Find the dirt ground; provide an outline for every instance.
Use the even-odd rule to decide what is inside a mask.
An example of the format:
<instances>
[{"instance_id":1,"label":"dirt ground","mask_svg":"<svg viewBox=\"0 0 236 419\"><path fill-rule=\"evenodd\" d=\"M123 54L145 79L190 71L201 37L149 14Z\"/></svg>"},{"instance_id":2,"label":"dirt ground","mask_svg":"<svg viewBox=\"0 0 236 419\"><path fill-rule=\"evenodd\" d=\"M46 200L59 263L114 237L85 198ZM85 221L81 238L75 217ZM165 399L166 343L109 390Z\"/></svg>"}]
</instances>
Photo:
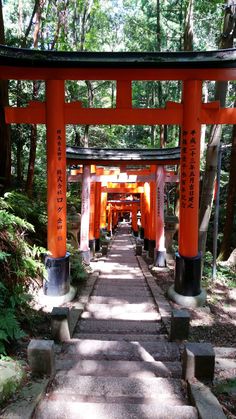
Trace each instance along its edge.
<instances>
[{"instance_id":1,"label":"dirt ground","mask_svg":"<svg viewBox=\"0 0 236 419\"><path fill-rule=\"evenodd\" d=\"M234 282L230 281L230 286L222 279L217 279L215 282L203 281L203 286L207 292L207 300L205 306L194 309L188 309L191 316L189 341L198 342L210 342L213 346L224 347L232 347L236 348L236 282L233 288ZM212 389L221 404L225 414L228 419L236 419L236 368L216 371L215 378ZM158 274L156 281L161 288L165 293L174 282L174 275L173 272L169 273ZM173 308L179 308L178 304L172 303Z\"/></svg>"}]
</instances>

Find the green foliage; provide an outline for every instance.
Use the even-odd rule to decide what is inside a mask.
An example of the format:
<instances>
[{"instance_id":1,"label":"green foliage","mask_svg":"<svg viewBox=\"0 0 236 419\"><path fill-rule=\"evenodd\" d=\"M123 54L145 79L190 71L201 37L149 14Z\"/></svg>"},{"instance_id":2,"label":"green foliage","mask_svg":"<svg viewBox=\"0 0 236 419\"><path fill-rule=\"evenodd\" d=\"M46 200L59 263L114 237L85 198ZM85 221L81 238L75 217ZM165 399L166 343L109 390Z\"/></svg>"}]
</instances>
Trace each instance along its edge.
<instances>
[{"instance_id":1,"label":"green foliage","mask_svg":"<svg viewBox=\"0 0 236 419\"><path fill-rule=\"evenodd\" d=\"M221 283L227 286L232 288L236 287L236 271L229 266L228 265L224 265L220 263L217 263L217 280L220 280ZM205 253L203 275L203 279L206 283L210 283L212 279L212 261L213 257L211 253L209 251Z\"/></svg>"},{"instance_id":2,"label":"green foliage","mask_svg":"<svg viewBox=\"0 0 236 419\"><path fill-rule=\"evenodd\" d=\"M13 213L14 211L22 216L32 218L36 211L36 204L34 204L26 197L22 194L15 192L5 194L5 199L0 199L0 246L1 250L0 255L0 279L8 288L13 290L17 284L27 284L31 279L42 275L44 270L44 265L41 263L40 258L41 253L45 253L45 248L29 243L29 235L35 232L34 226L26 220ZM38 218L39 210L37 216Z\"/></svg>"},{"instance_id":3,"label":"green foliage","mask_svg":"<svg viewBox=\"0 0 236 419\"><path fill-rule=\"evenodd\" d=\"M70 244L67 244L67 249L70 253L70 270L71 280L73 284L78 285L81 281L85 281L88 277L88 273L84 264L81 256L79 251L74 249Z\"/></svg>"},{"instance_id":4,"label":"green foliage","mask_svg":"<svg viewBox=\"0 0 236 419\"><path fill-rule=\"evenodd\" d=\"M26 298L23 292L19 292L19 287L15 288L13 295L2 282L0 282L0 354L6 354L6 344L10 342L21 338L25 336L25 334L22 330L16 316L16 311L18 306L22 307L22 303L24 303Z\"/></svg>"}]
</instances>

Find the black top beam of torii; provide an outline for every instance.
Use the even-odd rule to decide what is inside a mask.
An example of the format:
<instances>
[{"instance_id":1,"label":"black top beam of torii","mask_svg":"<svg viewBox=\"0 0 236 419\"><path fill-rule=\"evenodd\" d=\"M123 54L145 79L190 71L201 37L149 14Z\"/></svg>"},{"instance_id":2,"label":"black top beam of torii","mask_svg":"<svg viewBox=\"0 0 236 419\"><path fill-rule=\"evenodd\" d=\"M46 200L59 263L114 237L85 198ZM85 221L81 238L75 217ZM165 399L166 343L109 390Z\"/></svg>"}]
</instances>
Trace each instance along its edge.
<instances>
[{"instance_id":1,"label":"black top beam of torii","mask_svg":"<svg viewBox=\"0 0 236 419\"><path fill-rule=\"evenodd\" d=\"M180 147L173 148L149 149L126 149L90 148L70 147L66 147L66 153L67 161L70 165L77 164L93 164L109 166L113 164L117 164L120 165L129 163L133 165L138 165L142 164L146 165L153 164L165 165L172 164L178 164L180 159Z\"/></svg>"},{"instance_id":2,"label":"black top beam of torii","mask_svg":"<svg viewBox=\"0 0 236 419\"><path fill-rule=\"evenodd\" d=\"M213 51L179 52L82 52L46 51L9 47L4 45L0 45L0 55L1 65L35 67L49 67L54 68L59 66L64 68L73 67L93 67L140 68L195 68L231 68L235 67L236 55L236 49L225 49Z\"/></svg>"}]
</instances>

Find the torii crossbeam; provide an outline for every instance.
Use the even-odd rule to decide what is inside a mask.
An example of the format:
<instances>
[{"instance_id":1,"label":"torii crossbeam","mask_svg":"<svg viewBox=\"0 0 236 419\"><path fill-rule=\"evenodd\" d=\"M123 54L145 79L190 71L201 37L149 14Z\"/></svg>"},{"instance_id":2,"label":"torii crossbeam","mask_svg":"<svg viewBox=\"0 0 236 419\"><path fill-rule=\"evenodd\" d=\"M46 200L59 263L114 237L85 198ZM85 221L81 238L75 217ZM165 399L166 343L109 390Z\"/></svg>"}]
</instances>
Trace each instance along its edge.
<instances>
[{"instance_id":1,"label":"torii crossbeam","mask_svg":"<svg viewBox=\"0 0 236 419\"><path fill-rule=\"evenodd\" d=\"M236 80L236 49L205 52L149 53L76 53L27 50L0 46L0 79L11 79L46 80L46 97L44 103L34 102L25 108L6 108L6 119L7 123L45 123L47 127L48 219L48 249L51 255L49 262L58 266L67 258L66 253L66 153L65 124L131 124L137 125L178 124L182 127L181 151L179 249L176 259L176 273L173 299L182 295L187 305L190 298L200 301L202 297L201 282L201 256L198 252L198 216L199 194L200 136L200 124L236 124L236 109L221 108L218 102L202 104L202 80ZM116 80L116 107L111 109L103 109L83 108L81 102L65 103L64 80ZM132 106L132 84L133 80L183 80L182 103L168 102L165 109L137 109ZM68 276L66 268L62 277L55 273L55 281L49 274L49 279L53 284L49 292L55 295L65 294L68 290Z\"/></svg>"}]
</instances>

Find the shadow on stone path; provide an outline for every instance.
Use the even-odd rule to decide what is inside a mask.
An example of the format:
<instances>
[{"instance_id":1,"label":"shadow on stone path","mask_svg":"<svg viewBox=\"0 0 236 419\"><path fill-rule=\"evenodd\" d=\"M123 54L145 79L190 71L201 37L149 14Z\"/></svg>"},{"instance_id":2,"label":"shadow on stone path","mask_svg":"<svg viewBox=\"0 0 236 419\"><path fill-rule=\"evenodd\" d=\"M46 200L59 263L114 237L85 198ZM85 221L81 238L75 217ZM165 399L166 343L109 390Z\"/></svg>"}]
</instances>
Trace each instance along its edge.
<instances>
[{"instance_id":1,"label":"shadow on stone path","mask_svg":"<svg viewBox=\"0 0 236 419\"><path fill-rule=\"evenodd\" d=\"M121 224L112 241L112 245L107 258L99 264L100 273L86 304L85 308L76 326L73 338L57 347L56 372L55 377L51 380L47 393L38 406L33 418L42 419L134 419L197 418L196 409L188 404L185 392L181 380L180 352L177 344L168 342L166 331L157 304L159 297L150 288L152 278L147 279L134 252L129 227L125 224ZM85 291L78 301L87 301Z\"/></svg>"}]
</instances>

